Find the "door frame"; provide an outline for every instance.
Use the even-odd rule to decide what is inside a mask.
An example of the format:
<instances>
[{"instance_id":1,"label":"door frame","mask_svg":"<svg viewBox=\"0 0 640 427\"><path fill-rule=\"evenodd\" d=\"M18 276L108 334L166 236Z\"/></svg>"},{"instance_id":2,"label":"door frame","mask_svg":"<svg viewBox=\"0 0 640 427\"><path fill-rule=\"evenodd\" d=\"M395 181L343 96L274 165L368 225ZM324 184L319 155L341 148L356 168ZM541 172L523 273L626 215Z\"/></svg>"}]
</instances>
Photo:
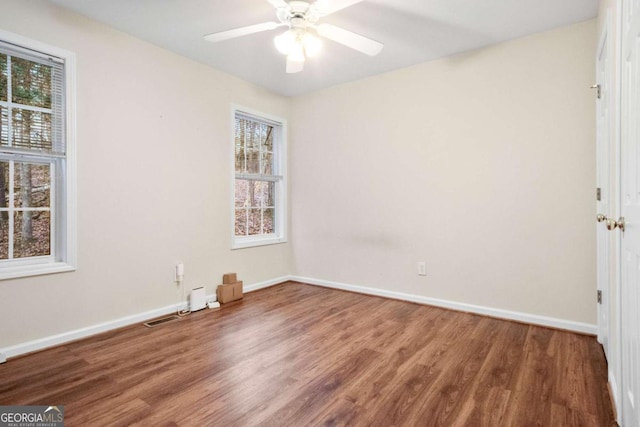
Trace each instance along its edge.
<instances>
[{"instance_id":1,"label":"door frame","mask_svg":"<svg viewBox=\"0 0 640 427\"><path fill-rule=\"evenodd\" d=\"M615 156L612 137L614 131L614 100L613 75L615 71L611 66L616 56L613 50L611 13L608 9L605 16L604 25L599 35L596 53L596 82L600 94L600 88L605 87L607 91L606 106L598 97L596 104L596 186L601 189L607 202L606 209L601 209L600 200L596 201L597 212L608 217L615 215L616 209L615 183L612 175L616 173L612 161ZM614 248L610 233L606 232L604 223L596 223L596 259L597 275L596 287L604 296L602 303L597 304L597 339L603 347L606 357L610 358L612 354L611 336L610 301L609 296L611 292ZM599 128L601 111L604 107L607 112L606 122L607 132L605 136ZM607 52L607 63L603 65L600 61L601 53L605 48ZM600 72L604 69L607 81L600 81ZM606 187L600 181L602 177L602 168L606 171L605 181ZM606 269L605 283L601 282L602 275L601 268ZM606 250L604 254L600 252L602 243L606 244ZM605 312L606 325L602 325L602 312ZM602 145L607 146L606 154L602 148ZM606 158L601 159L604 153Z\"/></svg>"},{"instance_id":2,"label":"door frame","mask_svg":"<svg viewBox=\"0 0 640 427\"><path fill-rule=\"evenodd\" d=\"M612 93L613 106L615 113L613 126L614 130L614 140L613 147L615 151L614 160L614 189L613 194L615 198L614 206L617 213L622 213L621 168L622 164L621 153L621 141L622 123L621 119L622 95L622 46L623 0L615 0L615 30L613 35L615 38L613 54L614 58L614 66L615 88ZM615 273L614 284L616 291L614 302L614 313L616 326L611 332L610 339L615 337L615 355L608 363L608 376L612 398L616 411L617 422L620 426L622 422L622 409L621 405L622 387L622 362L621 339L621 294L622 244L621 233L614 233L614 267ZM607 25L611 25L613 21L610 10L607 10Z\"/></svg>"}]
</instances>

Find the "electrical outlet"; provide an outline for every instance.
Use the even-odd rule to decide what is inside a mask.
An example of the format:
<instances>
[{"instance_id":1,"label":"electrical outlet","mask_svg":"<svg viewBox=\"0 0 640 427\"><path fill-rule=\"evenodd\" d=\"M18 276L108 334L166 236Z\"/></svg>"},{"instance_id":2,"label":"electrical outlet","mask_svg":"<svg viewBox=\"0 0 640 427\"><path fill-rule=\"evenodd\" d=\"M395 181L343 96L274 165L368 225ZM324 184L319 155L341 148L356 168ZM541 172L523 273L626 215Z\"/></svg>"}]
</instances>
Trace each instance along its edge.
<instances>
[{"instance_id":1,"label":"electrical outlet","mask_svg":"<svg viewBox=\"0 0 640 427\"><path fill-rule=\"evenodd\" d=\"M422 261L423 262L418 262L417 266L418 268L418 275L422 276L426 276L427 275L426 270L426 262Z\"/></svg>"},{"instance_id":2,"label":"electrical outlet","mask_svg":"<svg viewBox=\"0 0 640 427\"><path fill-rule=\"evenodd\" d=\"M7 357L5 353L0 352L0 363L5 363L7 361Z\"/></svg>"},{"instance_id":3,"label":"electrical outlet","mask_svg":"<svg viewBox=\"0 0 640 427\"><path fill-rule=\"evenodd\" d=\"M181 262L180 262L176 264L175 269L175 282L180 282L183 280L184 274L184 264Z\"/></svg>"}]
</instances>

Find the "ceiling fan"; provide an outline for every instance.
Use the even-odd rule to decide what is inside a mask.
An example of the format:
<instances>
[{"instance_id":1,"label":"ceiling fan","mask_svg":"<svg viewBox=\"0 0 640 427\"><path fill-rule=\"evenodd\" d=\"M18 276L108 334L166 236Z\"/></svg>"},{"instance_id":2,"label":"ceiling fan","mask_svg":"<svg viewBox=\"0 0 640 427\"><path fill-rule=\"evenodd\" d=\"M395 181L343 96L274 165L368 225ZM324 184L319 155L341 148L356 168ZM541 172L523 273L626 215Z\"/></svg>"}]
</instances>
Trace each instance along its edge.
<instances>
[{"instance_id":1,"label":"ceiling fan","mask_svg":"<svg viewBox=\"0 0 640 427\"><path fill-rule=\"evenodd\" d=\"M321 18L337 11L361 2L364 0L318 0L314 2L293 0L289 1L281 0L266 0L276 8L276 15L279 22L267 22L234 29L215 33L204 36L205 40L212 42L218 42L242 36L283 27L289 27L286 31L274 38L276 48L287 57L286 73L296 73L302 71L306 58L314 56L321 48L322 42L318 36L331 40L371 56L377 55L382 49L384 45L379 42L333 25L324 23L317 23Z\"/></svg>"}]
</instances>

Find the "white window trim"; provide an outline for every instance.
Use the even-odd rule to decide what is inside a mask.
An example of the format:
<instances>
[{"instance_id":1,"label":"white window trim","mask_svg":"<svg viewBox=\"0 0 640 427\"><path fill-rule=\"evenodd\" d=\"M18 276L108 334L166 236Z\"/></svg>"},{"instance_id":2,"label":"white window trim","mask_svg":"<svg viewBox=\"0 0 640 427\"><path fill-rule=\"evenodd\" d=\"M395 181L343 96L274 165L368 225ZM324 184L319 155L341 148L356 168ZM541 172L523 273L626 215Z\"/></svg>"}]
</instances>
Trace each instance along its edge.
<instances>
[{"instance_id":1,"label":"white window trim","mask_svg":"<svg viewBox=\"0 0 640 427\"><path fill-rule=\"evenodd\" d=\"M0 280L72 271L77 270L77 181L76 124L76 61L74 53L13 33L0 29L0 39L14 45L42 53L47 56L52 56L62 59L65 64L65 95L66 103L65 107L66 149L66 178L65 182L66 188L66 246L62 250L66 253L61 254L65 262L46 262L21 265L13 265L0 268Z\"/></svg>"},{"instance_id":2,"label":"white window trim","mask_svg":"<svg viewBox=\"0 0 640 427\"><path fill-rule=\"evenodd\" d=\"M287 243L287 212L288 208L287 201L288 188L287 177L287 123L286 119L249 108L240 105L232 104L230 126L231 132L231 159L230 163L231 169L231 216L231 224L230 228L231 236L231 250L284 243ZM235 236L235 181L236 177L235 168L235 119L237 113L253 116L257 119L261 119L273 122L280 126L281 137L279 143L278 152L279 172L282 177L280 181L281 189L279 197L276 198L276 229L279 233L275 234L252 236Z\"/></svg>"}]
</instances>

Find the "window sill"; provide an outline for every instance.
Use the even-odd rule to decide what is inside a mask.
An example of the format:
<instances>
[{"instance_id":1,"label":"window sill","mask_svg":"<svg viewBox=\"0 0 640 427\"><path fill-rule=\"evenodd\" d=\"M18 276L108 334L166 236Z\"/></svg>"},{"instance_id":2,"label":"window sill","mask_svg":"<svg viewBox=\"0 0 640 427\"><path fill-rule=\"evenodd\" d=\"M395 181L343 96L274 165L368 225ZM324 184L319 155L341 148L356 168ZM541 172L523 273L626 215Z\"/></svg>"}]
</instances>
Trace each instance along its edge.
<instances>
[{"instance_id":1,"label":"window sill","mask_svg":"<svg viewBox=\"0 0 640 427\"><path fill-rule=\"evenodd\" d=\"M34 276L66 272L75 271L76 267L63 262L55 262L51 263L36 264L17 266L9 266L0 268L0 280Z\"/></svg>"},{"instance_id":2,"label":"window sill","mask_svg":"<svg viewBox=\"0 0 640 427\"><path fill-rule=\"evenodd\" d=\"M287 239L283 237L267 236L265 237L235 238L232 243L231 250L263 246L276 244L287 243Z\"/></svg>"}]
</instances>

